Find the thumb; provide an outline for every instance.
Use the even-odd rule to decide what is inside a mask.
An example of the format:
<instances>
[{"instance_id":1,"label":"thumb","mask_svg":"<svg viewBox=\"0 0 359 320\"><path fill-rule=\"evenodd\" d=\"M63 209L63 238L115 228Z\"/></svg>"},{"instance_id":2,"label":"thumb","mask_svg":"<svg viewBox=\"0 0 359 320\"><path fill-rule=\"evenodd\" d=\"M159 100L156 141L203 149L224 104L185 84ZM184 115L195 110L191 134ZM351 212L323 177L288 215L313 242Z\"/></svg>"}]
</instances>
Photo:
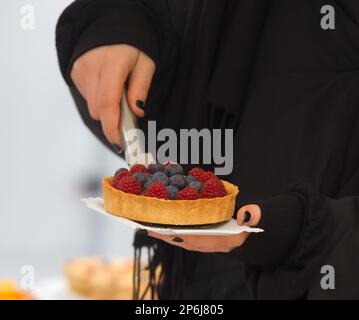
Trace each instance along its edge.
<instances>
[{"instance_id":1,"label":"thumb","mask_svg":"<svg viewBox=\"0 0 359 320\"><path fill-rule=\"evenodd\" d=\"M250 204L242 207L238 210L237 215L237 223L240 225L244 225L253 227L257 225L258 225L259 222L261 218L261 210L259 206L255 204Z\"/></svg>"},{"instance_id":2,"label":"thumb","mask_svg":"<svg viewBox=\"0 0 359 320\"><path fill-rule=\"evenodd\" d=\"M155 63L151 59L141 52L139 56L135 67L132 72L129 80L128 95L128 99L131 110L135 113L136 116L141 117L145 115L144 109L147 97L155 70Z\"/></svg>"}]
</instances>

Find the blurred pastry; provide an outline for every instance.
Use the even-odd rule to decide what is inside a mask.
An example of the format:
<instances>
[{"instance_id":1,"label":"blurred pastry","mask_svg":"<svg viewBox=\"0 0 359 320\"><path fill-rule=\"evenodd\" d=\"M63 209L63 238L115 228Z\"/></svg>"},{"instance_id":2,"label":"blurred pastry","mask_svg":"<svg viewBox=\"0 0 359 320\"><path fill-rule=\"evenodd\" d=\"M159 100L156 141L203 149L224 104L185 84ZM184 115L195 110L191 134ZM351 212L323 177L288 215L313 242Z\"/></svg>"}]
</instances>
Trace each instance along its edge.
<instances>
[{"instance_id":1,"label":"blurred pastry","mask_svg":"<svg viewBox=\"0 0 359 320\"><path fill-rule=\"evenodd\" d=\"M104 261L98 258L79 258L71 261L65 265L64 270L71 291L89 299L104 300L128 300L132 299L133 281L133 262L128 259L113 259L106 261ZM141 292L144 292L148 277L148 272L144 268L141 272L142 283ZM145 296L149 299L149 291Z\"/></svg>"},{"instance_id":2,"label":"blurred pastry","mask_svg":"<svg viewBox=\"0 0 359 320\"><path fill-rule=\"evenodd\" d=\"M100 270L105 268L105 265L101 259L93 257L81 257L73 260L67 263L64 268L64 272L68 280L69 287L72 291L81 295L88 296L92 293L92 285L91 280L93 275Z\"/></svg>"}]
</instances>

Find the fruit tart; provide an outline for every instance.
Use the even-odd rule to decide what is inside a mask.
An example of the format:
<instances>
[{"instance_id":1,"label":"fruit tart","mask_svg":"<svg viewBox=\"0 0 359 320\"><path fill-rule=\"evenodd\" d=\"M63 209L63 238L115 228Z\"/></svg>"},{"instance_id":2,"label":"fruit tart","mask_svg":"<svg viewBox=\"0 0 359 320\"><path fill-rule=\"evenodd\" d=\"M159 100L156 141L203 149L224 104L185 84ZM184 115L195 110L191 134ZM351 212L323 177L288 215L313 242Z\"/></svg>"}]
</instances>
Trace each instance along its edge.
<instances>
[{"instance_id":1,"label":"fruit tart","mask_svg":"<svg viewBox=\"0 0 359 320\"><path fill-rule=\"evenodd\" d=\"M155 163L146 167L137 163L128 170L123 168L118 170L114 176L103 179L104 205L106 211L114 215L141 222L166 225L183 226L190 226L214 224L230 220L233 215L238 188L234 185L220 179L212 172L198 168L194 168L185 176L182 166L178 164L163 164Z\"/></svg>"}]
</instances>

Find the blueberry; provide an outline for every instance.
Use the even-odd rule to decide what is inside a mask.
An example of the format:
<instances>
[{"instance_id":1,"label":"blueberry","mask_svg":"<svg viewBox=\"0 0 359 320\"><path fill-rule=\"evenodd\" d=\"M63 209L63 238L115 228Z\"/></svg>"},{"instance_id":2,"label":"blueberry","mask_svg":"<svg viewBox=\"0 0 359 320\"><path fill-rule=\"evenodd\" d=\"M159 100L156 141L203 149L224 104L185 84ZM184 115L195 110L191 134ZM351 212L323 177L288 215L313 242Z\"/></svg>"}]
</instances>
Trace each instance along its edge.
<instances>
[{"instance_id":1,"label":"blueberry","mask_svg":"<svg viewBox=\"0 0 359 320\"><path fill-rule=\"evenodd\" d=\"M151 179L151 181L156 182L154 181L159 181L163 183L166 187L167 186L169 182L168 180L169 180L167 176L162 172L159 171L154 174L153 175Z\"/></svg>"},{"instance_id":2,"label":"blueberry","mask_svg":"<svg viewBox=\"0 0 359 320\"><path fill-rule=\"evenodd\" d=\"M183 173L183 169L181 165L177 164L171 164L167 166L166 165L165 171L168 177L170 177L176 175L182 175Z\"/></svg>"},{"instance_id":3,"label":"blueberry","mask_svg":"<svg viewBox=\"0 0 359 320\"><path fill-rule=\"evenodd\" d=\"M158 181L159 181L163 183L163 185L167 186L169 182L168 179L168 177L162 177L157 180Z\"/></svg>"},{"instance_id":4,"label":"blueberry","mask_svg":"<svg viewBox=\"0 0 359 320\"><path fill-rule=\"evenodd\" d=\"M146 181L143 187L143 192L146 192L149 187L153 184L153 181L152 180L148 180L147 183Z\"/></svg>"},{"instance_id":5,"label":"blueberry","mask_svg":"<svg viewBox=\"0 0 359 320\"><path fill-rule=\"evenodd\" d=\"M161 171L157 171L159 172L155 172L152 176L153 178L164 177L162 176L167 177L165 173Z\"/></svg>"},{"instance_id":6,"label":"blueberry","mask_svg":"<svg viewBox=\"0 0 359 320\"><path fill-rule=\"evenodd\" d=\"M169 199L171 200L175 200L178 192L179 192L179 189L177 187L173 186L168 186L167 189L169 195Z\"/></svg>"},{"instance_id":7,"label":"blueberry","mask_svg":"<svg viewBox=\"0 0 359 320\"><path fill-rule=\"evenodd\" d=\"M183 175L177 174L179 175L175 175L169 178L169 185L175 186L179 189L181 189L185 187L186 185L185 177Z\"/></svg>"},{"instance_id":8,"label":"blueberry","mask_svg":"<svg viewBox=\"0 0 359 320\"><path fill-rule=\"evenodd\" d=\"M125 172L129 172L129 170L125 168L122 168L118 169L115 173L114 177L115 177L120 173L123 171Z\"/></svg>"},{"instance_id":9,"label":"blueberry","mask_svg":"<svg viewBox=\"0 0 359 320\"><path fill-rule=\"evenodd\" d=\"M187 175L185 179L186 181L186 185L188 185L192 182L195 182L196 180L196 178L190 175L188 177Z\"/></svg>"},{"instance_id":10,"label":"blueberry","mask_svg":"<svg viewBox=\"0 0 359 320\"><path fill-rule=\"evenodd\" d=\"M202 187L202 183L197 181L194 181L190 182L188 186L195 188L199 193Z\"/></svg>"},{"instance_id":11,"label":"blueberry","mask_svg":"<svg viewBox=\"0 0 359 320\"><path fill-rule=\"evenodd\" d=\"M136 173L132 176L140 182L142 186L147 182L151 175L150 175L147 173Z\"/></svg>"},{"instance_id":12,"label":"blueberry","mask_svg":"<svg viewBox=\"0 0 359 320\"><path fill-rule=\"evenodd\" d=\"M154 174L156 172L163 172L165 171L165 167L162 164L158 163L153 163L148 166L148 169L151 174Z\"/></svg>"}]
</instances>

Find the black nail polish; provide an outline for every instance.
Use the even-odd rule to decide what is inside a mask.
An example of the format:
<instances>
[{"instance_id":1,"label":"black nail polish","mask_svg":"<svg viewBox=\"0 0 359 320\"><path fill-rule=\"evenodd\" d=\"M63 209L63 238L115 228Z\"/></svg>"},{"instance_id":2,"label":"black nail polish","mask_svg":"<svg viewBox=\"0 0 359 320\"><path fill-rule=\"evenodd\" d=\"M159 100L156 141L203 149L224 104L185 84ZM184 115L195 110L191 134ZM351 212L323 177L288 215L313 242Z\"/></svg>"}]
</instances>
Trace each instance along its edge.
<instances>
[{"instance_id":1,"label":"black nail polish","mask_svg":"<svg viewBox=\"0 0 359 320\"><path fill-rule=\"evenodd\" d=\"M178 243L184 242L183 241L183 239L178 237L176 237L171 240Z\"/></svg>"},{"instance_id":2,"label":"black nail polish","mask_svg":"<svg viewBox=\"0 0 359 320\"><path fill-rule=\"evenodd\" d=\"M148 235L148 230L143 229L139 229L139 231L138 229L136 233L142 235Z\"/></svg>"},{"instance_id":3,"label":"black nail polish","mask_svg":"<svg viewBox=\"0 0 359 320\"><path fill-rule=\"evenodd\" d=\"M251 219L251 213L248 211L247 210L244 214L243 221L244 224L248 223Z\"/></svg>"},{"instance_id":4,"label":"black nail polish","mask_svg":"<svg viewBox=\"0 0 359 320\"><path fill-rule=\"evenodd\" d=\"M122 150L118 145L114 144L113 143L112 147L115 152L119 154L123 153L122 152Z\"/></svg>"},{"instance_id":5,"label":"black nail polish","mask_svg":"<svg viewBox=\"0 0 359 320\"><path fill-rule=\"evenodd\" d=\"M136 106L141 109L143 110L145 105L145 103L143 101L139 100L136 101Z\"/></svg>"}]
</instances>

